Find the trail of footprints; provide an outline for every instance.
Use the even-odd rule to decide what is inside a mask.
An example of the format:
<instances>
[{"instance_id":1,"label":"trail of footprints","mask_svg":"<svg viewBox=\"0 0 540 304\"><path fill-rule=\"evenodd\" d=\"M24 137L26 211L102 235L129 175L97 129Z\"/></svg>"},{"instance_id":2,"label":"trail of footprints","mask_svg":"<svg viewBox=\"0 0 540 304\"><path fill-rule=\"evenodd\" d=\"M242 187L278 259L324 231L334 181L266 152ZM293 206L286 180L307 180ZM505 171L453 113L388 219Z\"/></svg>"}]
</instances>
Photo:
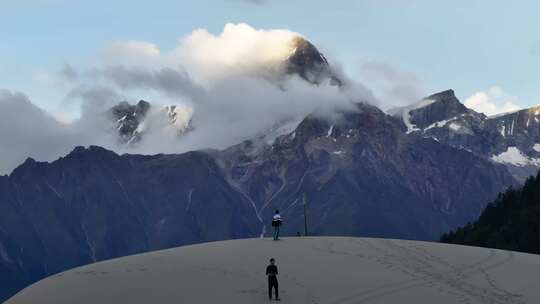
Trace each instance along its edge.
<instances>
[{"instance_id":1,"label":"trail of footprints","mask_svg":"<svg viewBox=\"0 0 540 304\"><path fill-rule=\"evenodd\" d=\"M501 260L495 250L490 250L488 255L477 262L459 267L451 264L442 258L434 255L418 245L413 244L405 246L389 240L384 241L384 246L377 246L365 239L350 239L350 242L363 248L367 247L374 251L378 254L365 254L339 251L334 248L334 242L327 241L324 248L314 247L314 249L333 254L343 255L370 260L382 265L389 270L400 272L411 278L398 282L385 284L378 287L349 295L331 302L333 304L367 303L385 296L416 287L427 287L432 288L442 293L446 293L457 298L460 303L513 304L525 304L520 295L511 292L502 288L489 276L488 271L512 261L514 253L507 251ZM467 280L477 275L481 275L488 284L488 287L482 287Z\"/></svg>"},{"instance_id":2,"label":"trail of footprints","mask_svg":"<svg viewBox=\"0 0 540 304\"><path fill-rule=\"evenodd\" d=\"M328 304L341 304L368 303L389 295L417 287L428 287L455 297L462 304L484 303L489 304L525 304L520 295L504 289L490 276L488 271L504 265L512 260L514 254L508 250L502 257L496 250L489 250L489 254L476 262L459 267L450 263L442 258L431 253L421 246L411 243L400 245L390 240L383 241L384 246L378 246L365 239L351 239L348 241L360 248L358 252L342 251L335 249L335 245L332 241L328 240L323 243L324 247L313 245L314 250L334 255L342 255L360 259L370 260L381 265L386 269L404 274L410 278L397 282L384 284L374 288L357 292L335 300ZM220 267L197 266L198 270L217 273L226 276L243 276L259 281L258 276L249 271L240 269L227 269ZM294 284L296 289L300 288L305 291L304 303L321 304L311 289L294 276L286 274L282 276ZM238 293L266 295L266 285L262 283L249 289L238 289ZM102 276L112 272L88 270L75 272L74 275ZM487 282L487 287L477 285L468 280L476 276L480 276ZM128 268L121 271L129 273L146 272L147 268L141 266ZM285 296L288 291L284 288L281 292ZM61 277L65 274L60 273L54 277ZM375 254L364 253L370 251L375 252ZM188 267L194 267L194 265L184 265Z\"/></svg>"},{"instance_id":3,"label":"trail of footprints","mask_svg":"<svg viewBox=\"0 0 540 304\"><path fill-rule=\"evenodd\" d=\"M68 274L73 274L77 276L99 276L108 275L113 273L117 273L124 272L129 273L144 272L148 271L148 269L144 267L138 267L134 268L128 268L118 271L100 271L92 270L78 271L70 273ZM65 273L60 273L53 276L54 278L58 278L62 277L67 274Z\"/></svg>"},{"instance_id":4,"label":"trail of footprints","mask_svg":"<svg viewBox=\"0 0 540 304\"><path fill-rule=\"evenodd\" d=\"M212 273L217 273L226 276L230 276L233 278L237 278L241 276L250 278L253 282L257 282L261 281L260 274L256 274L250 271L239 269L227 269L224 267L197 266L191 265L189 267L196 268L199 270ZM288 274L284 274L280 276L287 279L290 282L292 282L294 286L280 288L280 294L285 298L288 292L287 289L304 290L304 303L315 304L320 304L311 289L294 276ZM267 286L265 281L252 288L236 290L238 292L244 294L259 294L265 298L267 294Z\"/></svg>"}]
</instances>

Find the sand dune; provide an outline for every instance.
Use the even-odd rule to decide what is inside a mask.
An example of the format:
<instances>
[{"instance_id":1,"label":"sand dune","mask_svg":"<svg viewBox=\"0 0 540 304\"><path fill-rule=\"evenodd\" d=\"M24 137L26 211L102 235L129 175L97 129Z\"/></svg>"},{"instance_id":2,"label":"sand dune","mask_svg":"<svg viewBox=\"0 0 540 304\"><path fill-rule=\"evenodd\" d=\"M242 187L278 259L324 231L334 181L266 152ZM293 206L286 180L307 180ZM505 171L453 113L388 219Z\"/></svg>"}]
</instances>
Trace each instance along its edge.
<instances>
[{"instance_id":1,"label":"sand dune","mask_svg":"<svg viewBox=\"0 0 540 304\"><path fill-rule=\"evenodd\" d=\"M98 263L74 269L45 279L25 289L8 301L9 304L30 303L223 303L247 304L268 302L265 270L269 257L277 259L282 303L339 304L366 303L540 303L540 256L498 250L422 242L381 239L321 237L317 238L286 238L277 242L267 239L236 240L195 245L137 255Z\"/></svg>"}]
</instances>

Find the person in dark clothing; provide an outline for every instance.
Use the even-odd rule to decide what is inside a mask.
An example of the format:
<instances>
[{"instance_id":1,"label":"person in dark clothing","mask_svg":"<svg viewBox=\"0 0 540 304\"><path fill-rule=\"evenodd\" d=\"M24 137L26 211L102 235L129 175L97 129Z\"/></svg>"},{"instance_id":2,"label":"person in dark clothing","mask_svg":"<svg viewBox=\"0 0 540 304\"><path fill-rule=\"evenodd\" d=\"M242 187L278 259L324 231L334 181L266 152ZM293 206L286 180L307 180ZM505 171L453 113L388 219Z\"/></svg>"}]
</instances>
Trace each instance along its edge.
<instances>
[{"instance_id":1,"label":"person in dark clothing","mask_svg":"<svg viewBox=\"0 0 540 304\"><path fill-rule=\"evenodd\" d=\"M275 259L271 257L270 261L270 265L267 266L266 270L266 274L268 278L268 291L269 299L272 300L272 288L276 289L275 290L275 299L276 301L280 301L278 288L278 282L277 278L278 270L276 265L275 264Z\"/></svg>"},{"instance_id":2,"label":"person in dark clothing","mask_svg":"<svg viewBox=\"0 0 540 304\"><path fill-rule=\"evenodd\" d=\"M280 214L279 215L279 210L276 210L272 220L272 226L274 229L274 231L273 236L274 240L279 240L280 227L282 224L282 218Z\"/></svg>"}]
</instances>

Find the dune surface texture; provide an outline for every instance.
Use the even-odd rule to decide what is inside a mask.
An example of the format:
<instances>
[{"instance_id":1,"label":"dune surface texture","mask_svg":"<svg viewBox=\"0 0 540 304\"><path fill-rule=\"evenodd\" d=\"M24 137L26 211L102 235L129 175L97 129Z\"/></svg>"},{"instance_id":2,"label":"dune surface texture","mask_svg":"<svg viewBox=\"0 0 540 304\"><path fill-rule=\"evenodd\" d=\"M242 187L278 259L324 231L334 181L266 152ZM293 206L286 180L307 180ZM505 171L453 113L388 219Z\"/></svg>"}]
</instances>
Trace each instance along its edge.
<instances>
[{"instance_id":1,"label":"dune surface texture","mask_svg":"<svg viewBox=\"0 0 540 304\"><path fill-rule=\"evenodd\" d=\"M268 302L266 268L271 257L275 258L279 271L278 278L282 303L338 304L373 303L540 303L540 256L499 250L434 243L384 239L337 237L290 238L277 241L266 239L247 239L201 244L153 252L106 261L70 270L45 279L25 289L6 302L10 304L39 303L222 303L248 304Z\"/></svg>"}]
</instances>

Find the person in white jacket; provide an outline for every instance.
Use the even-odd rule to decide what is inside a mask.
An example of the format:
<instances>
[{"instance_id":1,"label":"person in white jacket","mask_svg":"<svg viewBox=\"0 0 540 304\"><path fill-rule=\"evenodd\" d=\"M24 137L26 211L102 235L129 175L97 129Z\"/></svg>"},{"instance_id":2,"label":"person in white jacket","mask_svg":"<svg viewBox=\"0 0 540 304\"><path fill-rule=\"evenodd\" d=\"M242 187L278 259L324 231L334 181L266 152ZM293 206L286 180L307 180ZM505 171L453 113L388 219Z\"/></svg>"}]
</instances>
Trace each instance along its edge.
<instances>
[{"instance_id":1,"label":"person in white jacket","mask_svg":"<svg viewBox=\"0 0 540 304\"><path fill-rule=\"evenodd\" d=\"M279 213L279 210L276 210L272 221L272 227L274 228L274 232L273 236L274 240L279 240L280 227L282 224L282 218Z\"/></svg>"}]
</instances>

